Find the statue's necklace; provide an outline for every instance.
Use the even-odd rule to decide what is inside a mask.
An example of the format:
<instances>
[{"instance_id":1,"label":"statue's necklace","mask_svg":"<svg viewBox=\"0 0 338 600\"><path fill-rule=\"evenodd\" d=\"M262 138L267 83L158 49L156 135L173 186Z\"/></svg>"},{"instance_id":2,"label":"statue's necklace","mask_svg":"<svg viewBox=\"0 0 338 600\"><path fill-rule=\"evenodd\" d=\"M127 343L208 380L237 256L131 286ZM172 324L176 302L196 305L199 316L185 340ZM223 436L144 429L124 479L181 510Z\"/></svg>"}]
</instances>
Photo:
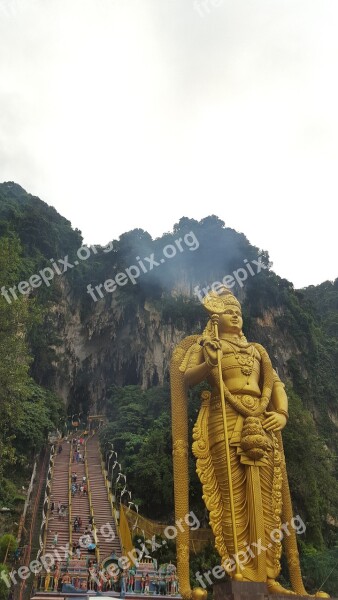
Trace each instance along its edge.
<instances>
[{"instance_id":1,"label":"statue's necklace","mask_svg":"<svg viewBox=\"0 0 338 600\"><path fill-rule=\"evenodd\" d=\"M249 378L252 373L254 364L254 357L255 349L253 345L252 345L249 353L245 352L241 352L236 349L236 346L243 348L249 348L249 344L244 336L240 339L241 338L235 339L227 336L221 337L230 347L241 369L242 374Z\"/></svg>"}]
</instances>

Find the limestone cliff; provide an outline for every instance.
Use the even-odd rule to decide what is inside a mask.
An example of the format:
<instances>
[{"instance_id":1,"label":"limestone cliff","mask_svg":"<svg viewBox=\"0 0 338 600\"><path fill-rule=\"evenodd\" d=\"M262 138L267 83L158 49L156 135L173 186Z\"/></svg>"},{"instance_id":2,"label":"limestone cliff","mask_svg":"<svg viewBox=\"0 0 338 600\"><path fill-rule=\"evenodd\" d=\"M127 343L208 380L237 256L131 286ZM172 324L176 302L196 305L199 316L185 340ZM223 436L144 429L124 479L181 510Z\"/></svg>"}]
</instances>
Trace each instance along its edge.
<instances>
[{"instance_id":1,"label":"limestone cliff","mask_svg":"<svg viewBox=\"0 0 338 600\"><path fill-rule=\"evenodd\" d=\"M197 317L194 322L170 313L170 307L182 288L180 281L169 297L164 292L161 300L136 294L133 304L126 301L123 290L91 304L90 309L84 314L81 299L75 297L68 282L64 279L60 285L61 293L60 301L51 308L51 316L60 341L54 348L53 375L48 383L69 404L78 409L88 408L92 411L104 411L107 391L111 385L139 385L144 388L165 383L169 377L169 365L173 349L186 335L202 332L206 319L206 313L196 296L183 296L187 308L194 307ZM307 374L301 352L294 339L288 332L283 333L276 322L284 313L283 307L265 309L259 318L249 318L249 324L244 330L248 338L260 342L266 347L281 378L285 381L291 377L288 362L291 357L297 356L304 378ZM168 311L163 310L168 305Z\"/></svg>"}]
</instances>

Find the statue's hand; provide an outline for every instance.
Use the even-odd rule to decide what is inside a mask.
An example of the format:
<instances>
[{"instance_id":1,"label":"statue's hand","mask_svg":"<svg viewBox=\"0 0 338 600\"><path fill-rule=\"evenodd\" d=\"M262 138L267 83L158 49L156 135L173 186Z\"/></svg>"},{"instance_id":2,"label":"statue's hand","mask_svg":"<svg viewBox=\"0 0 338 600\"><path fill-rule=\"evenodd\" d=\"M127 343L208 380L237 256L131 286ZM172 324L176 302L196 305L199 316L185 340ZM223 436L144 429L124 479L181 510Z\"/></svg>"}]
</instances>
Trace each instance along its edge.
<instances>
[{"instance_id":1,"label":"statue's hand","mask_svg":"<svg viewBox=\"0 0 338 600\"><path fill-rule=\"evenodd\" d=\"M287 420L286 416L282 414L279 413L266 411L265 413L266 417L262 424L263 428L267 431L279 431L285 427Z\"/></svg>"},{"instance_id":2,"label":"statue's hand","mask_svg":"<svg viewBox=\"0 0 338 600\"><path fill-rule=\"evenodd\" d=\"M205 361L210 367L217 366L218 358L218 351L221 350L221 344L220 339L208 337L203 338L203 352Z\"/></svg>"}]
</instances>

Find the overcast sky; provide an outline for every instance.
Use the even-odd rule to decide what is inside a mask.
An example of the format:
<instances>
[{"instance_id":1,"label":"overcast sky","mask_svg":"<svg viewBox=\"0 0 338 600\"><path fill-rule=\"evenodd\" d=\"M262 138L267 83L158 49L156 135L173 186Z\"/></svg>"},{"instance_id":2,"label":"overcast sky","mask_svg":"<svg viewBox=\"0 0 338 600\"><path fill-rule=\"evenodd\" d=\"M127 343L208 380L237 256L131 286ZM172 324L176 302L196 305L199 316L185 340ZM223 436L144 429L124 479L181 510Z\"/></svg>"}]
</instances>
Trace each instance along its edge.
<instances>
[{"instance_id":1,"label":"overcast sky","mask_svg":"<svg viewBox=\"0 0 338 600\"><path fill-rule=\"evenodd\" d=\"M244 233L253 244L269 251L276 272L300 287L338 277L336 208L338 188L338 4L337 0L0 0L0 181L14 181L55 208L81 230L87 243L104 243L138 226L156 237L169 230L183 216L199 219L214 213L224 220L226 225Z\"/></svg>"}]
</instances>

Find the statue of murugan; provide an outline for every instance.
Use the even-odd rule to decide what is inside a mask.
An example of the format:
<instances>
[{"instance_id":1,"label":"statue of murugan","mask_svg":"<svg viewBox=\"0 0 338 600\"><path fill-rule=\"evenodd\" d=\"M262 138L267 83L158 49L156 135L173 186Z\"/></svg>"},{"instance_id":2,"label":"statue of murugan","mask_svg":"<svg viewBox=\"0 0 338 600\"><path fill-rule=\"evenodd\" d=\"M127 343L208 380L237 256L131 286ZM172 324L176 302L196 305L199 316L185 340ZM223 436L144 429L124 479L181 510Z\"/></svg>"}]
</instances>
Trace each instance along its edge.
<instances>
[{"instance_id":1,"label":"statue of murugan","mask_svg":"<svg viewBox=\"0 0 338 600\"><path fill-rule=\"evenodd\" d=\"M288 401L284 386L273 367L267 352L260 344L248 342L242 331L243 322L240 302L228 289L223 288L206 296L203 302L210 318L202 334L185 338L174 350L171 365L172 415L175 506L176 521L189 514L188 489L188 438L187 389L205 380L210 390L202 392L202 404L193 432L193 452L197 460L197 471L202 485L204 502L209 512L210 523L224 570L235 580L267 583L268 593L308 595L304 587L301 575L295 530L290 525L293 518L281 433L288 420ZM189 575L189 528L177 532L177 563L180 592L184 599L203 598L202 588L191 590ZM283 588L277 581L281 567L282 537L287 558L291 583L293 591ZM288 523L287 536L281 527Z\"/></svg>"}]
</instances>

